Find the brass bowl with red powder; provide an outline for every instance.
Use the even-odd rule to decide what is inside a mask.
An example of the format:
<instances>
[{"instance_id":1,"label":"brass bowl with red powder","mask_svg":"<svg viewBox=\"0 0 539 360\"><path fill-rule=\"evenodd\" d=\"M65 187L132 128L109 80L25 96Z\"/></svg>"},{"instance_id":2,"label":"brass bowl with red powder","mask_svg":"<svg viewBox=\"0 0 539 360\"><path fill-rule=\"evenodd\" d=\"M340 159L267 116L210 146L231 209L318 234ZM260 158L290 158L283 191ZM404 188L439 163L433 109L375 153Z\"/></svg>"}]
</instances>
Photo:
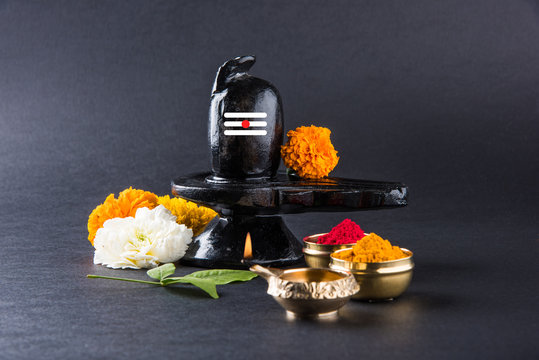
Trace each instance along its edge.
<instances>
[{"instance_id":1,"label":"brass bowl with red powder","mask_svg":"<svg viewBox=\"0 0 539 360\"><path fill-rule=\"evenodd\" d=\"M326 233L321 233L309 236L308 236L303 239L304 245L303 249L305 260L308 266L312 268L329 268L330 254L338 250L350 248L357 242L355 242L348 244L335 245L317 244L317 242L319 237L328 234Z\"/></svg>"},{"instance_id":2,"label":"brass bowl with red powder","mask_svg":"<svg viewBox=\"0 0 539 360\"><path fill-rule=\"evenodd\" d=\"M360 291L352 297L353 299L369 301L379 301L392 300L402 294L408 287L411 282L414 268L413 254L409 249L401 248L401 250L409 256L395 260L369 263L365 262L354 262L340 259L334 256L330 256L329 268L334 270L351 272L360 286ZM339 249L336 253L344 251Z\"/></svg>"}]
</instances>

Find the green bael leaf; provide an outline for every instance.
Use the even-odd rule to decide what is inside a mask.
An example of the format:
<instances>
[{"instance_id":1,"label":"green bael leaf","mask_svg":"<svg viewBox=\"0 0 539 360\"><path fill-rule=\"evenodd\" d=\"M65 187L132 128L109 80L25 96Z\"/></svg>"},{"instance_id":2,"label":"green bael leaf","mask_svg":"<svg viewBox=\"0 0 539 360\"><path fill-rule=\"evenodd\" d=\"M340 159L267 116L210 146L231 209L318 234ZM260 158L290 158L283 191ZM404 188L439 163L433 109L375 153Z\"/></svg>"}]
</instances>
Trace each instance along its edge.
<instances>
[{"instance_id":1,"label":"green bael leaf","mask_svg":"<svg viewBox=\"0 0 539 360\"><path fill-rule=\"evenodd\" d=\"M207 270L194 272L186 276L193 277L201 279L210 279L217 285L221 285L226 284L237 281L248 281L258 276L258 275L250 271L240 270L217 269L213 270Z\"/></svg>"},{"instance_id":2,"label":"green bael leaf","mask_svg":"<svg viewBox=\"0 0 539 360\"><path fill-rule=\"evenodd\" d=\"M167 277L174 274L176 268L175 268L174 264L170 263L169 263L162 265L147 271L147 275L150 277L158 280L161 281Z\"/></svg>"},{"instance_id":3,"label":"green bael leaf","mask_svg":"<svg viewBox=\"0 0 539 360\"><path fill-rule=\"evenodd\" d=\"M168 278L161 281L162 285L165 286L176 283L188 283L196 286L208 293L212 298L216 299L219 297L216 288L216 284L210 279L204 279L193 277L189 275L184 277Z\"/></svg>"},{"instance_id":4,"label":"green bael leaf","mask_svg":"<svg viewBox=\"0 0 539 360\"><path fill-rule=\"evenodd\" d=\"M132 279L109 277L94 275L86 275L90 278L101 278L105 279L126 281L165 286L176 283L187 283L198 287L215 299L219 297L216 289L216 285L221 285L236 281L247 281L252 279L258 275L249 271L220 269L212 270L197 271L182 277L167 277L175 273L175 267L172 263L168 263L147 271L149 277L159 280L159 282L154 282Z\"/></svg>"}]
</instances>

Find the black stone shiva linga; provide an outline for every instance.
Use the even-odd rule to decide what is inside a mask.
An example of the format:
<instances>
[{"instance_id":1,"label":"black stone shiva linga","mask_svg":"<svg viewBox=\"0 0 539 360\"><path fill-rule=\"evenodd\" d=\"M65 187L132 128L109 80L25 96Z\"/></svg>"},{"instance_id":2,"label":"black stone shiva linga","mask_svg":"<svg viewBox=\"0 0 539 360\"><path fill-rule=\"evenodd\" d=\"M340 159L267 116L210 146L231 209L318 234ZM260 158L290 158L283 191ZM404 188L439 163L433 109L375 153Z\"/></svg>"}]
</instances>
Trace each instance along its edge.
<instances>
[{"instance_id":1,"label":"black stone shiva linga","mask_svg":"<svg viewBox=\"0 0 539 360\"><path fill-rule=\"evenodd\" d=\"M304 179L277 172L280 162L280 148L283 138L283 117L281 99L277 89L268 81L251 76L247 73L255 61L255 56L243 56L228 61L219 68L213 87L209 117L209 140L211 151L211 173L202 173L176 178L172 183L172 193L177 196L214 209L220 215L213 219L203 232L194 239L182 260L185 264L204 267L244 268L254 263L269 266L286 266L302 261L302 244L291 232L278 214L364 210L407 206L407 187L399 183L368 181L338 178ZM247 232L251 234L251 254L247 260L245 254Z\"/></svg>"}]
</instances>

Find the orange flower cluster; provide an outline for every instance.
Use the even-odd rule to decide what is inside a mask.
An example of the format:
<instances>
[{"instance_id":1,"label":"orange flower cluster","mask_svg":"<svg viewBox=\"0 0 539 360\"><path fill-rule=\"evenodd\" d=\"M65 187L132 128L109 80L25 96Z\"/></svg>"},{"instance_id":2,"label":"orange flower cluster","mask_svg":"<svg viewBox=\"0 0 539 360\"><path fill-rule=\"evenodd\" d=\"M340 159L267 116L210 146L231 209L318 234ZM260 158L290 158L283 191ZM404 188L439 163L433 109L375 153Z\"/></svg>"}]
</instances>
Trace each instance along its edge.
<instances>
[{"instance_id":1,"label":"orange flower cluster","mask_svg":"<svg viewBox=\"0 0 539 360\"><path fill-rule=\"evenodd\" d=\"M102 227L105 221L114 218L134 217L137 209L144 207L151 209L155 208L158 203L158 198L154 193L136 189L130 187L120 193L117 199L115 199L114 194L110 194L106 199L104 203L96 207L89 216L88 225L88 239L92 244L98 229Z\"/></svg>"},{"instance_id":2,"label":"orange flower cluster","mask_svg":"<svg viewBox=\"0 0 539 360\"><path fill-rule=\"evenodd\" d=\"M339 158L335 149L331 142L330 137L331 132L328 128L312 126L308 127L304 126L298 128L287 133L288 141L285 145L281 146L281 156L286 166L291 169L297 172L300 177L307 178L322 178L326 176L334 169L338 162Z\"/></svg>"}]
</instances>

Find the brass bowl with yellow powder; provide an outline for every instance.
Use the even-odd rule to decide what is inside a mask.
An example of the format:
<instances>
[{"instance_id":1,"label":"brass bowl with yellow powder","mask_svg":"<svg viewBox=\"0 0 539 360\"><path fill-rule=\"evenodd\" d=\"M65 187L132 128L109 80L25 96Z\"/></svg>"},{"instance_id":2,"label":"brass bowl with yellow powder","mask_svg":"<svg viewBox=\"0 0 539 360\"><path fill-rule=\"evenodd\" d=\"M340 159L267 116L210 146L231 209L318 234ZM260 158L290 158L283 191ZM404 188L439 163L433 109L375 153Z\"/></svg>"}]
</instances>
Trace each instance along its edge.
<instances>
[{"instance_id":1,"label":"brass bowl with yellow powder","mask_svg":"<svg viewBox=\"0 0 539 360\"><path fill-rule=\"evenodd\" d=\"M343 260L336 257L334 255L350 249L342 249L337 251L330 256L329 268L336 270L351 272L360 286L359 292L352 297L353 299L369 301L375 301L392 300L406 291L412 279L414 265L413 258L413 254L409 249L400 248L408 257L395 260L378 262L358 262Z\"/></svg>"},{"instance_id":2,"label":"brass bowl with yellow powder","mask_svg":"<svg viewBox=\"0 0 539 360\"><path fill-rule=\"evenodd\" d=\"M312 268L329 268L330 257L331 253L341 249L347 249L352 247L355 243L355 242L348 244L337 245L317 244L318 239L319 237L328 234L326 233L317 234L305 237L303 240L304 245L303 250L305 261L308 266Z\"/></svg>"}]
</instances>

